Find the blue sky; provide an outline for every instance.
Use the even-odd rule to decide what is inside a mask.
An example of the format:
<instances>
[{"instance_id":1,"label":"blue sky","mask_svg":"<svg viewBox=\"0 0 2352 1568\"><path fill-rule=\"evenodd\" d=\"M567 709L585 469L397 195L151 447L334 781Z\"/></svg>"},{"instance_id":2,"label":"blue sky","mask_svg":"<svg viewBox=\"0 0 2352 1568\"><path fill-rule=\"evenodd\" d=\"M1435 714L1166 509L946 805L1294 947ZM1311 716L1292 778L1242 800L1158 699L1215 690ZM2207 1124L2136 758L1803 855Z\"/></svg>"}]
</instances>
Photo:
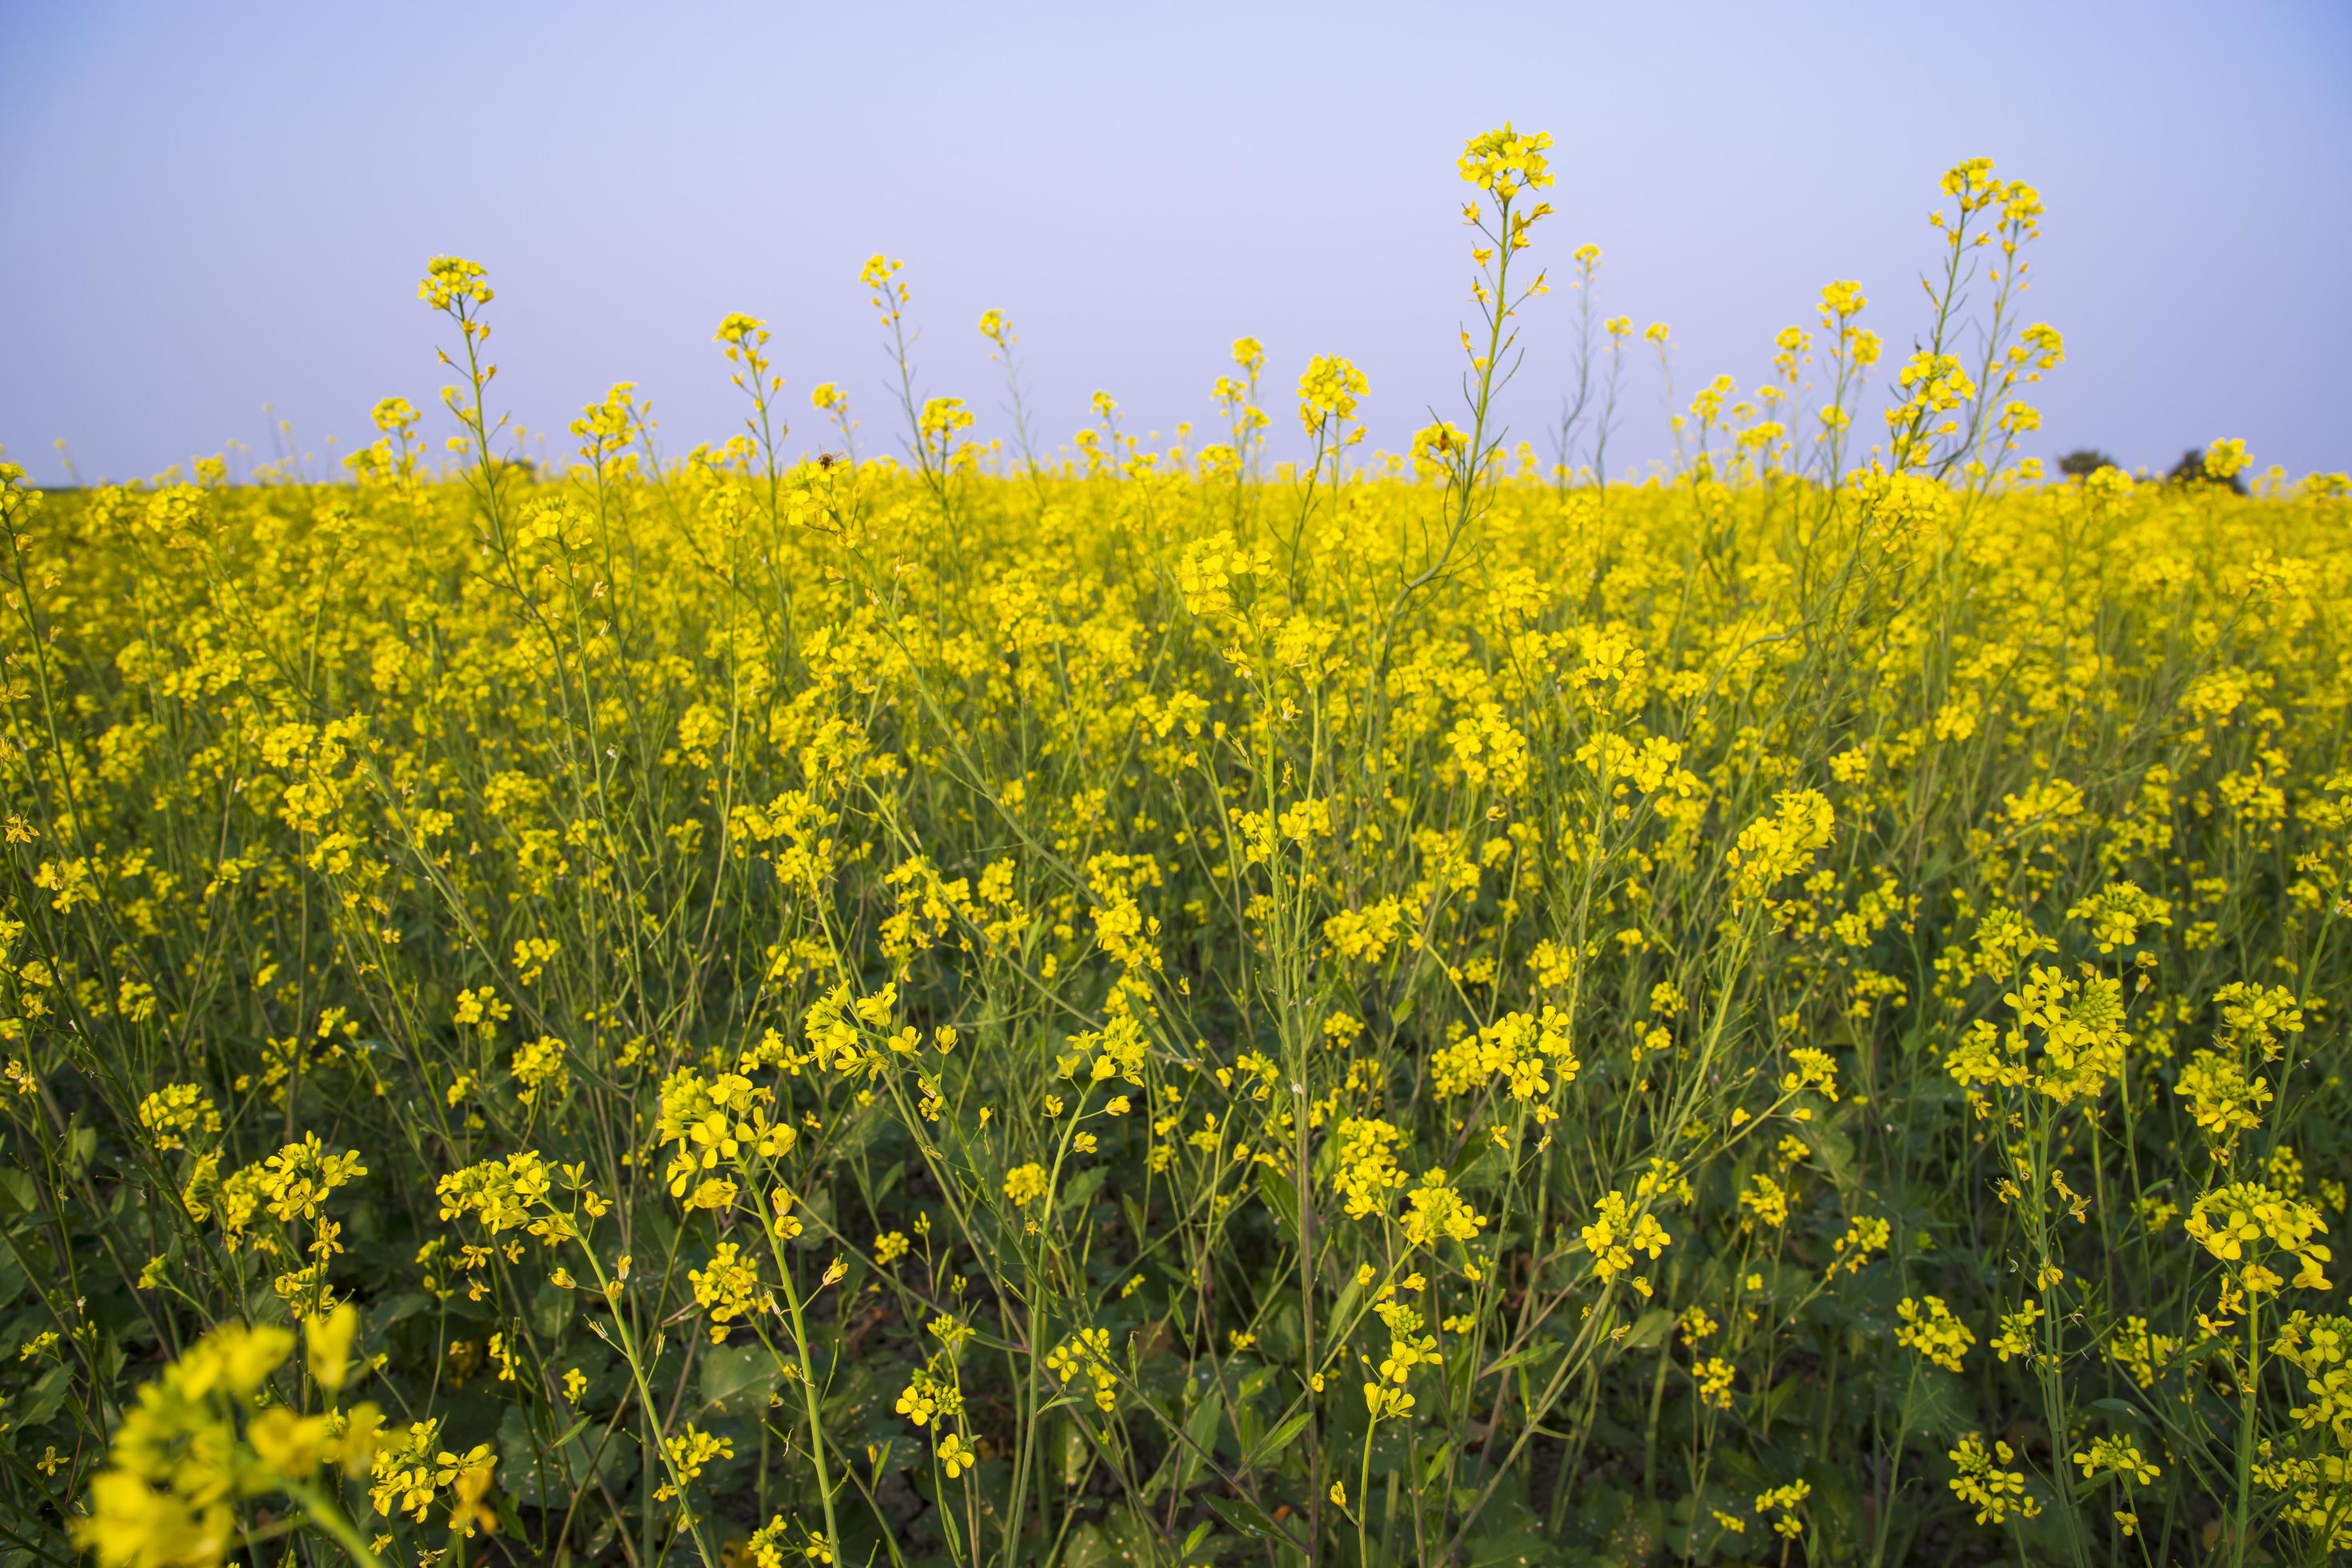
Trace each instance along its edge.
<instances>
[{"instance_id":1,"label":"blue sky","mask_svg":"<svg viewBox=\"0 0 2352 1568\"><path fill-rule=\"evenodd\" d=\"M1937 174L1969 154L2040 185L2049 207L2029 310L2065 331L2070 359L2041 393L2045 454L2092 443L2143 466L2228 434L2293 472L2352 467L2352 7L2342 4L1855 5L1332 5L743 7L54 5L0 0L0 445L48 479L63 437L85 477L138 478L239 439L267 457L272 405L315 458L362 437L375 398L432 399L439 333L414 288L427 255L456 251L490 268L506 405L530 427L554 430L617 379L639 384L672 450L730 434L738 416L711 331L730 309L769 318L801 448L820 444L807 389L835 379L860 403L869 448L891 443L880 342L855 274L876 249L907 259L924 391L963 395L1001 435L1002 390L973 322L1001 306L1021 331L1039 426L1059 445L1106 388L1138 432L1209 417L1208 389L1236 334L1265 340L1278 413L1309 354L1346 353L1368 371L1371 437L1390 447L1454 402L1468 273L1453 161L1465 136L1507 118L1555 136L1558 216L1539 232L1546 259L1602 247L1601 309L1673 324L1684 395L1720 371L1759 381L1779 327L1811 321L1822 283L1856 278L1892 350L1920 331ZM1571 299L1563 289L1531 310L1513 431L1538 437L1570 374ZM1616 451L1635 461L1667 450L1662 391L1646 373L1631 383Z\"/></svg>"}]
</instances>

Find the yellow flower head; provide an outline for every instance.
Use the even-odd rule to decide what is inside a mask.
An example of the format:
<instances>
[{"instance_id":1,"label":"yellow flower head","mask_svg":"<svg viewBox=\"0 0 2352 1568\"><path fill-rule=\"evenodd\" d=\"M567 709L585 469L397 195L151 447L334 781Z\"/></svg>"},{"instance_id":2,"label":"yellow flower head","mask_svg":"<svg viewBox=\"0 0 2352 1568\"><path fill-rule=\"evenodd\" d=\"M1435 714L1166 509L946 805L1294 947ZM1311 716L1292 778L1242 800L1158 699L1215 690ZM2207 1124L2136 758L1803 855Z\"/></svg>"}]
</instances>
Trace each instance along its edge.
<instances>
[{"instance_id":1,"label":"yellow flower head","mask_svg":"<svg viewBox=\"0 0 2352 1568\"><path fill-rule=\"evenodd\" d=\"M1359 401L1369 393L1368 377L1348 359L1335 355L1316 355L1298 382L1299 416L1303 428L1310 437L1320 438L1332 424L1343 429L1355 420ZM1346 437L1350 442L1361 434Z\"/></svg>"},{"instance_id":2,"label":"yellow flower head","mask_svg":"<svg viewBox=\"0 0 2352 1568\"><path fill-rule=\"evenodd\" d=\"M418 286L418 297L436 310L463 311L469 305L485 305L492 300L493 292L488 285L486 269L478 263L453 256L436 256L428 263L427 272Z\"/></svg>"},{"instance_id":3,"label":"yellow flower head","mask_svg":"<svg viewBox=\"0 0 2352 1568\"><path fill-rule=\"evenodd\" d=\"M1520 189L1541 189L1553 184L1546 154L1553 142L1548 132L1517 133L1507 121L1503 126L1470 138L1458 162L1462 179L1507 201Z\"/></svg>"}]
</instances>

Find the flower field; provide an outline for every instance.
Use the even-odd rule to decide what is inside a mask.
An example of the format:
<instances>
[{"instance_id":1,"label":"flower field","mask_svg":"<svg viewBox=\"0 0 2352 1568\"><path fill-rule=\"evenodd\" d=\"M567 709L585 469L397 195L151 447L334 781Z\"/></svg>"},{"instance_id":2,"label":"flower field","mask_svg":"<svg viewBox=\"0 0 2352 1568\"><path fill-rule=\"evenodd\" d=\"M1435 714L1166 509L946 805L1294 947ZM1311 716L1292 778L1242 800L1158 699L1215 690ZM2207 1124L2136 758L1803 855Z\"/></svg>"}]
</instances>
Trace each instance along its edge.
<instances>
[{"instance_id":1,"label":"flower field","mask_svg":"<svg viewBox=\"0 0 2352 1568\"><path fill-rule=\"evenodd\" d=\"M667 454L628 385L580 416L563 469L522 462L497 409L489 276L440 257L420 287L419 341L443 350L446 444L396 397L337 483L194 477L45 494L6 469L0 900L0 1562L953 1565L2319 1563L2352 1547L2352 1320L2331 1250L2352 1173L2342 1005L2352 991L2352 485L2256 473L2233 440L2174 480L2042 473L2030 397L2064 345L2024 310L2040 197L1974 161L1946 176L1920 304L1892 310L1832 282L1756 389L1714 382L1675 420L1673 463L1601 481L1622 368L1672 345L1595 308L1597 252L1548 254L1546 140L1504 129L1467 145L1464 402L1392 457L1360 440L1377 387L1336 354L1291 381L1244 338L1199 431L1147 444L1097 395L1097 423L1050 450L1030 427L1013 325L982 321L1008 385L922 397L909 273L877 256L864 275L903 406L856 410L833 383L793 394L763 322L730 315L710 358L743 392L742 434ZM1544 456L1495 413L1546 290L1580 388Z\"/></svg>"}]
</instances>

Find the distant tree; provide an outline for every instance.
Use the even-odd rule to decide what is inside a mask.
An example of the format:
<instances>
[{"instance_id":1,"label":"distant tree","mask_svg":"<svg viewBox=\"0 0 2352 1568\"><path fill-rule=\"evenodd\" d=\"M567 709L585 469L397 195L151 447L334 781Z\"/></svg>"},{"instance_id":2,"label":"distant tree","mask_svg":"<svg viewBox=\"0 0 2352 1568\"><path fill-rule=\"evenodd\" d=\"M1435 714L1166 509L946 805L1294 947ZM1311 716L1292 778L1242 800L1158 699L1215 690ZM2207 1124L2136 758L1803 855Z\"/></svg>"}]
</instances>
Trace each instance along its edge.
<instances>
[{"instance_id":1,"label":"distant tree","mask_svg":"<svg viewBox=\"0 0 2352 1568\"><path fill-rule=\"evenodd\" d=\"M2119 464L2108 454L2096 448L2084 447L2068 452L2058 458L2058 468L2063 475L2076 479L2084 478L2104 468L2120 468Z\"/></svg>"},{"instance_id":2,"label":"distant tree","mask_svg":"<svg viewBox=\"0 0 2352 1568\"><path fill-rule=\"evenodd\" d=\"M2199 449L2191 448L2185 452L2182 458L2166 475L2167 482L2179 485L2205 484L2225 486L2237 495L2248 494L2247 487L2242 479L2234 475L2225 478L2213 474L2208 468L2206 454Z\"/></svg>"}]
</instances>

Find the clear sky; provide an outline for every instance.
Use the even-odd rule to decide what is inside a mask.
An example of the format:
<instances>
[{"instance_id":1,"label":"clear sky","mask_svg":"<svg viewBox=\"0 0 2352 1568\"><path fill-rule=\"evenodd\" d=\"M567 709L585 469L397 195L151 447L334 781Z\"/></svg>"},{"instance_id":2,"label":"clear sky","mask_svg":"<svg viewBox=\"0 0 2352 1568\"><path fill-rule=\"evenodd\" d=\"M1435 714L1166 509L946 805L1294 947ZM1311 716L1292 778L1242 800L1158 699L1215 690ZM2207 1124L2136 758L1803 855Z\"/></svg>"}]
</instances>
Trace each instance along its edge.
<instances>
[{"instance_id":1,"label":"clear sky","mask_svg":"<svg viewBox=\"0 0 2352 1568\"><path fill-rule=\"evenodd\" d=\"M1107 388L1138 432L1201 420L1234 336L1264 339L1277 414L1310 353L1346 353L1368 371L1372 439L1394 447L1435 408L1454 412L1468 274L1454 161L1465 136L1507 118L1556 137L1557 206L1539 249L1556 266L1587 239L1604 249L1601 308L1673 324L1684 395L1720 370L1759 381L1779 327L1807 323L1824 281L1858 279L1895 358L1920 330L1937 175L1969 154L2040 185L2049 207L2029 310L2064 331L2070 358L2042 392L2044 456L2089 443L2138 467L2229 434L2293 472L2352 466L2352 4L1864 5L1095 5L283 6L0 0L0 445L48 479L63 437L85 477L139 478L238 439L268 455L271 404L311 455L362 438L377 397L432 402L439 331L414 288L429 254L455 251L488 266L506 405L529 426L555 430L614 380L637 382L674 452L737 427L713 327L731 309L770 319L802 449L820 444L807 389L837 379L859 403L869 449L892 443L878 335L855 273L876 249L907 259L924 391L963 395L1001 435L1003 393L973 324L984 307L1007 310L1022 335L1040 426L1058 446ZM1538 437L1570 372L1570 297L1562 289L1531 311L1513 433ZM1617 452L1637 460L1665 449L1662 390L1646 374L1631 385Z\"/></svg>"}]
</instances>

